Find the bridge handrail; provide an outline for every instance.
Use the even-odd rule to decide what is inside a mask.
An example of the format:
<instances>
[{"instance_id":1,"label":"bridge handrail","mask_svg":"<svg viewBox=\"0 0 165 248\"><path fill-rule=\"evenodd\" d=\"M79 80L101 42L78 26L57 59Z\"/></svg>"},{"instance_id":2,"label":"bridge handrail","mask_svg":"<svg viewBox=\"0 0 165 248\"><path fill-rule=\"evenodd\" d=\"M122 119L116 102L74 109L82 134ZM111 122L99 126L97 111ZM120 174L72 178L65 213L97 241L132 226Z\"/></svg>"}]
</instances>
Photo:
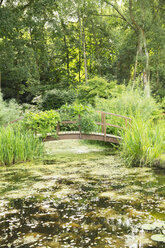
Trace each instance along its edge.
<instances>
[{"instance_id":1,"label":"bridge handrail","mask_svg":"<svg viewBox=\"0 0 165 248\"><path fill-rule=\"evenodd\" d=\"M107 126L110 126L122 129L124 129L125 128L118 125L111 124L106 122L106 115L110 115L115 116L121 118L123 118L125 121L125 126L127 129L128 125L131 127L131 123L132 119L129 117L128 117L121 115L107 112L98 110L96 110L96 112L101 114L101 122L96 122L96 124L101 126L101 133L104 134L104 141L106 141L106 134ZM56 125L56 129L57 135L58 135L60 131L60 124L75 124L79 122L81 118L80 114L78 117L78 120L71 121L69 120L58 122L57 127ZM6 125L19 121L23 119L23 117L21 117L17 119L12 121ZM78 128L79 128L80 139L82 135L82 133L81 128L79 124Z\"/></svg>"},{"instance_id":2,"label":"bridge handrail","mask_svg":"<svg viewBox=\"0 0 165 248\"><path fill-rule=\"evenodd\" d=\"M117 114L97 110L96 112L101 114L101 122L96 122L97 125L101 125L102 126L101 131L104 135L104 141L106 141L106 132L107 126L110 126L122 129L123 129L125 128L118 125L111 124L106 122L106 115L110 115L115 116L121 118L123 118L125 121L125 126L127 129L128 125L131 126L131 123L132 119L128 117ZM78 123L78 119L77 121L62 121L61 124L74 124ZM57 132L57 136L60 131L60 123L58 123L57 126L56 130ZM81 138L82 133L80 125L79 124L79 128L80 138ZM81 117L81 116L79 115L78 117L80 121Z\"/></svg>"},{"instance_id":3,"label":"bridge handrail","mask_svg":"<svg viewBox=\"0 0 165 248\"><path fill-rule=\"evenodd\" d=\"M130 120L133 120L129 117L128 117L121 115L108 112L97 110L95 111L99 113L104 113L108 115L111 115L119 117Z\"/></svg>"}]
</instances>

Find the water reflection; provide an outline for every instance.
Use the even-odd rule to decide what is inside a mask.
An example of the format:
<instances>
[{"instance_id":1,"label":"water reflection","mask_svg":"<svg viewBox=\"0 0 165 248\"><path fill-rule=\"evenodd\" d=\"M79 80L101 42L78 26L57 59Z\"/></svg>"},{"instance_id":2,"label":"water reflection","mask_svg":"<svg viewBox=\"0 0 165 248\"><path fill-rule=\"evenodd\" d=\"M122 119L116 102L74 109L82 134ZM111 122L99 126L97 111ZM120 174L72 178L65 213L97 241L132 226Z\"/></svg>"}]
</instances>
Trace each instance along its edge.
<instances>
[{"instance_id":1,"label":"water reflection","mask_svg":"<svg viewBox=\"0 0 165 248\"><path fill-rule=\"evenodd\" d=\"M146 168L128 168L120 164L120 160L115 156L110 156L106 151L96 152L97 151L86 154L60 154L56 157L48 156L43 163L28 164L16 166L7 169L1 168L0 194L1 192L0 206L1 210L0 215L0 247L21 247L43 247L47 248L52 247L60 247L64 248L68 247L87 248L93 247L100 248L107 247L121 248L125 247L132 248L161 248L165 247L164 242L156 242L151 240L151 235L162 232L162 230L157 228L151 231L142 229L142 224L149 224L156 221L165 223L165 173Z\"/></svg>"}]
</instances>

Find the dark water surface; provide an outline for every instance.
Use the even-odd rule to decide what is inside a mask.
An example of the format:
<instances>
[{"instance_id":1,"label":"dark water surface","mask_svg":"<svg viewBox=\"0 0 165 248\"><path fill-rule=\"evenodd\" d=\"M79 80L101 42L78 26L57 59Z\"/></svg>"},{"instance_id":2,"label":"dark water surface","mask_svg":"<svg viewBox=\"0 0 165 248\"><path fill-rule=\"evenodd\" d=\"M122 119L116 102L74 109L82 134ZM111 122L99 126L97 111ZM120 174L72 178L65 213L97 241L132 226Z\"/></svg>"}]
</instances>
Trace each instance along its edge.
<instances>
[{"instance_id":1,"label":"dark water surface","mask_svg":"<svg viewBox=\"0 0 165 248\"><path fill-rule=\"evenodd\" d=\"M75 247L79 248L84 247L88 248L92 247L101 248L122 248L126 247L131 248L161 248L165 247L165 243L161 242L152 241L151 236L154 234L163 234L165 231L165 172L148 168L128 168L121 164L120 160L115 156L104 150L100 151L84 151L85 148L77 143L73 142L73 144L67 143L61 143L61 153L58 149L57 155L52 154L48 156L41 162L23 164L5 168L0 168L0 240L0 247L12 247L16 248L41 247L46 248L53 247L70 248ZM156 224L156 228L147 231L144 224ZM50 150L52 152L57 143L51 143ZM69 150L69 145L75 146L74 149Z\"/></svg>"}]
</instances>

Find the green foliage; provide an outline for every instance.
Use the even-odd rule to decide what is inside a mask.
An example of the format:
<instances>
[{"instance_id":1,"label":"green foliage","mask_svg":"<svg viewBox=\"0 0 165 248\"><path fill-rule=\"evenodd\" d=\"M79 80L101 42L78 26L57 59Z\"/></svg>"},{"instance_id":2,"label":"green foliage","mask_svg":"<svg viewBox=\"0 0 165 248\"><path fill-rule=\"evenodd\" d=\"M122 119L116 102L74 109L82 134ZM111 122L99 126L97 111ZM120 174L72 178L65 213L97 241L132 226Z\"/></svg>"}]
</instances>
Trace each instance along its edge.
<instances>
[{"instance_id":1,"label":"green foliage","mask_svg":"<svg viewBox=\"0 0 165 248\"><path fill-rule=\"evenodd\" d=\"M20 117L21 115L21 106L18 105L15 101L16 100L11 100L7 103L6 101L3 101L2 95L0 92L0 126L12 121Z\"/></svg>"},{"instance_id":2,"label":"green foliage","mask_svg":"<svg viewBox=\"0 0 165 248\"><path fill-rule=\"evenodd\" d=\"M81 104L73 103L75 104L71 105L66 104L61 107L59 111L60 113L61 119L64 120L71 120L73 117L73 119L77 119L78 117L78 115L82 115L87 112L89 111L89 107Z\"/></svg>"},{"instance_id":3,"label":"green foliage","mask_svg":"<svg viewBox=\"0 0 165 248\"><path fill-rule=\"evenodd\" d=\"M136 120L133 121L132 128L127 129L123 137L123 141L121 147L121 155L124 159L125 161L128 165L137 166L149 166L153 165L163 152L165 148L164 140L162 131L160 126L156 126L150 121L144 121L140 119Z\"/></svg>"},{"instance_id":4,"label":"green foliage","mask_svg":"<svg viewBox=\"0 0 165 248\"><path fill-rule=\"evenodd\" d=\"M145 121L149 119L155 120L158 119L162 115L162 111L160 107L155 101L152 97L148 98L144 96L143 96L142 92L141 92L137 90L130 90L128 89L121 94L120 94L116 97L115 98L107 99L98 98L96 102L96 109L107 112L121 114L119 115L126 116L132 118L143 119L141 120ZM125 119L107 115L107 122L123 127L125 127ZM121 135L122 133L122 129L119 129L112 127L107 126L107 133L113 134L116 135Z\"/></svg>"},{"instance_id":5,"label":"green foliage","mask_svg":"<svg viewBox=\"0 0 165 248\"><path fill-rule=\"evenodd\" d=\"M90 112L91 113L87 113L83 115L82 115L78 123L80 126L82 132L87 133L97 132L98 130L98 126L97 126L95 121L95 117L94 113Z\"/></svg>"},{"instance_id":6,"label":"green foliage","mask_svg":"<svg viewBox=\"0 0 165 248\"><path fill-rule=\"evenodd\" d=\"M24 129L22 126L18 125L13 126L1 127L0 130L0 165L9 165L20 162L32 160L37 157L41 155L43 151L43 145L40 140L35 137L32 131Z\"/></svg>"},{"instance_id":7,"label":"green foliage","mask_svg":"<svg viewBox=\"0 0 165 248\"><path fill-rule=\"evenodd\" d=\"M59 113L54 110L49 110L51 111L43 111L36 113L30 112L25 115L24 122L24 126L29 129L33 130L33 132L38 133L42 135L42 138L44 138L48 135L46 134L49 133L56 135L56 128L57 124L60 120L60 116Z\"/></svg>"},{"instance_id":8,"label":"green foliage","mask_svg":"<svg viewBox=\"0 0 165 248\"><path fill-rule=\"evenodd\" d=\"M95 77L95 78L88 80L88 85L83 84L78 87L78 97L79 101L83 103L95 105L95 99L97 95L97 97L108 98L110 95L110 88L112 87L113 83L109 84L108 83L104 78Z\"/></svg>"},{"instance_id":9,"label":"green foliage","mask_svg":"<svg viewBox=\"0 0 165 248\"><path fill-rule=\"evenodd\" d=\"M121 115L138 118L145 120L157 118L162 112L160 107L155 101L152 97L148 98L144 96L143 96L142 92L135 90L127 90L127 91L115 98L109 99L97 99L96 108L99 110L115 113L117 113Z\"/></svg>"},{"instance_id":10,"label":"green foliage","mask_svg":"<svg viewBox=\"0 0 165 248\"><path fill-rule=\"evenodd\" d=\"M163 96L165 73L164 67L165 63L165 34L164 17L165 19L163 0L156 1L146 0L131 1L129 6L128 1L111 1L104 1L100 5L96 0L72 1L65 0L59 1L48 0L28 1L22 0L17 3L14 1L0 1L0 61L1 87L5 97L9 99L15 97L17 100L29 103L36 94L41 95L48 90L55 87L65 89L72 85L74 89L77 85L81 85L79 91L79 97L81 102L95 104L95 96L106 98L109 97L109 82L106 88L106 83L101 77L105 78L109 81L117 80L118 83L127 85L130 80L139 77L141 86L144 87L144 69L146 69L147 53L149 57L149 66L147 70L154 93ZM85 77L85 73L84 64L88 65L86 73L88 78L95 78L89 81L89 85L82 85ZM100 17L100 10L102 14Z\"/></svg>"},{"instance_id":11,"label":"green foliage","mask_svg":"<svg viewBox=\"0 0 165 248\"><path fill-rule=\"evenodd\" d=\"M63 105L68 104L72 104L75 100L75 94L73 90L68 90L52 89L54 90L47 91L43 98L41 106L42 106L43 110L58 109Z\"/></svg>"},{"instance_id":12,"label":"green foliage","mask_svg":"<svg viewBox=\"0 0 165 248\"><path fill-rule=\"evenodd\" d=\"M83 106L82 104L78 104L76 103L72 105L67 105L67 104L61 107L60 111L60 115L62 120L76 120L77 122L77 124L73 124L66 126L67 125L63 125L61 129L64 130L73 130L77 131L80 126L82 132L87 133L93 132L97 131L97 126L95 122L96 118L96 114L94 109L92 107L88 106Z\"/></svg>"}]
</instances>

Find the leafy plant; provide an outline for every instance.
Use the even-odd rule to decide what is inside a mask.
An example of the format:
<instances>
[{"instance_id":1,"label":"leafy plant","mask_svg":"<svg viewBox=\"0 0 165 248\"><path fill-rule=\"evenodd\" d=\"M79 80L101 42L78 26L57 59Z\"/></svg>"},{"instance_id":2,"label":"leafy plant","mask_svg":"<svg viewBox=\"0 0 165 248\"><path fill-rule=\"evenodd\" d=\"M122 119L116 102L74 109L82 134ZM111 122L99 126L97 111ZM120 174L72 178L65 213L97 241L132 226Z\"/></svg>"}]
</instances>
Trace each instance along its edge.
<instances>
[{"instance_id":1,"label":"leafy plant","mask_svg":"<svg viewBox=\"0 0 165 248\"><path fill-rule=\"evenodd\" d=\"M88 104L92 104L94 107L95 103L96 97L107 98L110 96L110 89L114 86L113 83L109 83L103 78L98 77L94 77L93 79L88 80L88 84L86 85L84 84L79 86L78 89L78 98L81 103Z\"/></svg>"},{"instance_id":2,"label":"leafy plant","mask_svg":"<svg viewBox=\"0 0 165 248\"><path fill-rule=\"evenodd\" d=\"M88 133L90 132L94 132L97 130L97 126L95 122L96 118L95 110L92 107L88 106L83 106L85 105L74 103L76 104L70 105L65 104L67 105L62 106L59 112L62 120L74 120L78 121L77 124L72 124L66 127L67 126L62 126L62 129L69 131L70 130L75 131L73 130L78 130L78 129L80 125L81 131Z\"/></svg>"},{"instance_id":3,"label":"leafy plant","mask_svg":"<svg viewBox=\"0 0 165 248\"><path fill-rule=\"evenodd\" d=\"M36 133L40 133L44 139L47 135L47 133L56 134L56 128L57 124L60 120L60 116L58 112L54 110L50 110L48 111L43 111L36 113L30 112L25 115L24 122L25 127L26 127L32 130Z\"/></svg>"}]
</instances>

